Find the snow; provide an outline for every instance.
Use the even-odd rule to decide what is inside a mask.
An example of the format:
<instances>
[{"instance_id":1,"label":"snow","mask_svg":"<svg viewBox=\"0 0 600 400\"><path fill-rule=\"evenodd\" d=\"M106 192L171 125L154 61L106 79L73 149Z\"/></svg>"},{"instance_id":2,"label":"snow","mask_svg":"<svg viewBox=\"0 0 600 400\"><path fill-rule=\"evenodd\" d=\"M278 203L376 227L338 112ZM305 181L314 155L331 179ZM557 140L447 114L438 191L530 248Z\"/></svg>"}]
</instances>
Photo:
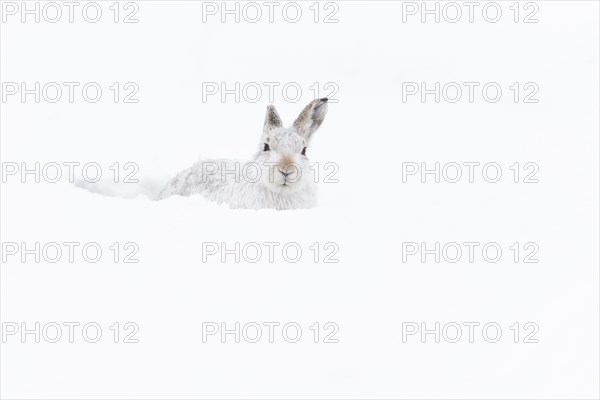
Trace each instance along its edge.
<instances>
[{"instance_id":1,"label":"snow","mask_svg":"<svg viewBox=\"0 0 600 400\"><path fill-rule=\"evenodd\" d=\"M339 2L338 24L313 24L308 3L302 3L307 17L298 23L202 23L202 2L141 1L138 24L113 24L108 3L102 3L106 17L99 23L3 23L0 33L2 82L98 82L105 91L99 103L61 101L55 104L11 99L1 104L1 155L4 169L9 162L46 165L52 162L98 163L104 175L98 184L64 177L57 183L20 181L18 175L8 177L1 190L1 242L39 244L77 242L76 261L40 262L5 253L1 269L1 322L33 323L98 322L104 334L98 343L86 343L78 330L73 344L64 336L55 344L12 335L1 346L0 396L7 398L590 398L599 396L598 151L598 2L539 2L539 24L514 24L506 2L501 22L419 23L418 17L401 23L401 2ZM229 82L298 82L304 93L297 103L286 102L277 90L274 103L288 126L312 98L311 85L335 82L340 89L307 154L326 177L325 163L335 163L337 183L319 181L319 206L305 211L232 210L195 196L153 201L151 196L169 179L201 158L250 158L259 143L268 95L254 103L212 96L203 104L202 82ZM497 82L504 90L501 101L420 102L416 96L402 103L402 82ZM486 343L478 330L473 344L464 336L458 343L421 341L415 335L402 342L402 322L449 323L499 323L504 334L498 343ZM277 329L274 343L269 343L266 327L258 344L210 336L205 344L201 332L206 322L233 324L296 323L302 327L302 339L289 344ZM458 262L420 262L419 254L402 261L402 243L480 242L473 264L464 257ZM402 180L402 162L460 164L464 175L458 183L421 181L418 174ZM264 253L257 263L205 254L223 243L229 249L255 243ZM109 85L137 82L139 104L113 103ZM513 103L512 83L537 83L539 103ZM479 249L491 241L502 246L502 258L496 263L485 262ZM104 253L97 263L86 262L79 251L85 243L97 243ZM504 173L497 184L482 179L482 165L496 161ZM302 249L302 257L295 263L286 261L281 250L286 243ZM126 322L137 323L139 343L123 343ZM536 322L538 343L523 343L526 322ZM537 183L523 183L526 162L538 164ZM538 244L537 263L522 263L528 241ZM127 162L136 163L138 183L123 183ZM327 321L337 324L336 343L324 343ZM464 162L478 162L474 183L468 183ZM521 243L520 262L515 264L510 246ZM520 323L520 343L514 343L511 325ZM513 163L520 162L520 183L513 183ZM119 343L113 343L113 323L121 324ZM114 162L119 162L120 183L112 183ZM135 246L137 263L122 262ZM314 322L320 323L319 344L313 341ZM267 258L270 243L276 241L273 263ZM324 257L335 250L336 263L324 263ZM119 243L119 263L114 263L113 243ZM313 261L316 242L319 262Z\"/></svg>"}]
</instances>

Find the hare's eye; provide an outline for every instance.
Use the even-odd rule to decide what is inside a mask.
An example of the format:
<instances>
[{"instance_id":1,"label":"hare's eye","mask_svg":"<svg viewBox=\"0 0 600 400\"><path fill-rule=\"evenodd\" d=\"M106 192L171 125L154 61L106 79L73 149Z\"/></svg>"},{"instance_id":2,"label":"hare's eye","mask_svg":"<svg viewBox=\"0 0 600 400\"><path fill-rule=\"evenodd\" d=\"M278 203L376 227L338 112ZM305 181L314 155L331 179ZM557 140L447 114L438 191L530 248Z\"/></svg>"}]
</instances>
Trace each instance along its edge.
<instances>
[{"instance_id":1,"label":"hare's eye","mask_svg":"<svg viewBox=\"0 0 600 400\"><path fill-rule=\"evenodd\" d=\"M302 155L306 156L306 147L304 147L301 153Z\"/></svg>"},{"instance_id":2,"label":"hare's eye","mask_svg":"<svg viewBox=\"0 0 600 400\"><path fill-rule=\"evenodd\" d=\"M269 145L266 143L264 143L263 150L264 151L269 151L270 149Z\"/></svg>"}]
</instances>

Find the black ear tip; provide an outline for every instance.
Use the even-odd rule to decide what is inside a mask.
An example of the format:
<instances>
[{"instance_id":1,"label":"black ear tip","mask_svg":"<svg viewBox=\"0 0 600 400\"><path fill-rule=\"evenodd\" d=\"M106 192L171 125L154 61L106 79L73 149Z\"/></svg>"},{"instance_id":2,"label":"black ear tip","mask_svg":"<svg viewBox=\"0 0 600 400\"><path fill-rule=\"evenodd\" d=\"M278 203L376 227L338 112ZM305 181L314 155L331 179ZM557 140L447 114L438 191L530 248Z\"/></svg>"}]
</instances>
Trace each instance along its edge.
<instances>
[{"instance_id":1,"label":"black ear tip","mask_svg":"<svg viewBox=\"0 0 600 400\"><path fill-rule=\"evenodd\" d=\"M328 102L328 98L321 98L320 101L324 102Z\"/></svg>"}]
</instances>

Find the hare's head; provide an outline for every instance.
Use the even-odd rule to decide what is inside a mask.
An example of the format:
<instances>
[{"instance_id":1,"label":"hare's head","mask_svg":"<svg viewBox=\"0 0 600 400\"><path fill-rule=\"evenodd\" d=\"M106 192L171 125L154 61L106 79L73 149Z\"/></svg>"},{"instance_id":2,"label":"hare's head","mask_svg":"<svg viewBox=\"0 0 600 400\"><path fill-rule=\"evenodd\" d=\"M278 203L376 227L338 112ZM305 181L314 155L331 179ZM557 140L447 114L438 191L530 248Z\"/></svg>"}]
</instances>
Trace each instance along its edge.
<instances>
[{"instance_id":1,"label":"hare's head","mask_svg":"<svg viewBox=\"0 0 600 400\"><path fill-rule=\"evenodd\" d=\"M309 144L313 134L321 125L327 112L327 98L315 100L308 104L300 114L291 127L285 129L282 125L282 121L274 106L268 106L259 150L254 157L254 161L261 166L263 172L261 176L261 182L272 191L278 193L291 193L313 181L312 171L309 169L310 165L307 157Z\"/></svg>"}]
</instances>

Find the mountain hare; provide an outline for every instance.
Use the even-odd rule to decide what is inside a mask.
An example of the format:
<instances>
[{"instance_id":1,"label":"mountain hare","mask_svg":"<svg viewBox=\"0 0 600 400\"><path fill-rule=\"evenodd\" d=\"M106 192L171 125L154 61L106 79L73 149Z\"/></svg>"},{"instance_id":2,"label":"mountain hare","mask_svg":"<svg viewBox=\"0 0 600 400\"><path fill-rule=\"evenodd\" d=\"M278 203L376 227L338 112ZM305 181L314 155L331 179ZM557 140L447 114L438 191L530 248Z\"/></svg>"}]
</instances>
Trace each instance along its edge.
<instances>
[{"instance_id":1,"label":"mountain hare","mask_svg":"<svg viewBox=\"0 0 600 400\"><path fill-rule=\"evenodd\" d=\"M200 194L207 198L220 204L226 203L232 208L259 209L268 208L282 210L314 207L316 203L316 184L309 168L309 161L306 155L306 150L314 133L321 125L327 112L327 97L313 101L307 105L290 128L283 128L280 116L273 105L268 105L260 146L252 160L246 162L222 159L212 160L202 160L180 173L168 182L157 198L159 200L175 195L188 196L194 194Z\"/></svg>"}]
</instances>

